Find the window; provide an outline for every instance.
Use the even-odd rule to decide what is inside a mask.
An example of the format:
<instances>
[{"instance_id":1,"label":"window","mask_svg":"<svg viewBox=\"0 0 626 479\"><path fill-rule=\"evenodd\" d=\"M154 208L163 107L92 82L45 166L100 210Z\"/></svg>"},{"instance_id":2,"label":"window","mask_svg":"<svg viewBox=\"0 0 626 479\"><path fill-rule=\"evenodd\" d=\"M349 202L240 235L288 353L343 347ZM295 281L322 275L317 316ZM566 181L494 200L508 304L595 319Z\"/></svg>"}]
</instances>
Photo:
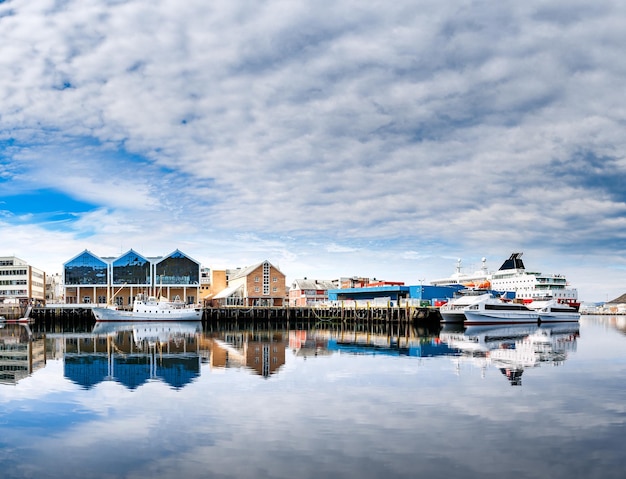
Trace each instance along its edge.
<instances>
[{"instance_id":1,"label":"window","mask_svg":"<svg viewBox=\"0 0 626 479\"><path fill-rule=\"evenodd\" d=\"M254 278L254 282L258 283L260 280L259 276L255 276Z\"/></svg>"},{"instance_id":2,"label":"window","mask_svg":"<svg viewBox=\"0 0 626 479\"><path fill-rule=\"evenodd\" d=\"M274 282L278 282L278 278L277 277L273 277L272 280Z\"/></svg>"},{"instance_id":3,"label":"window","mask_svg":"<svg viewBox=\"0 0 626 479\"><path fill-rule=\"evenodd\" d=\"M267 296L270 292L270 264L266 261L263 265L263 294Z\"/></svg>"}]
</instances>

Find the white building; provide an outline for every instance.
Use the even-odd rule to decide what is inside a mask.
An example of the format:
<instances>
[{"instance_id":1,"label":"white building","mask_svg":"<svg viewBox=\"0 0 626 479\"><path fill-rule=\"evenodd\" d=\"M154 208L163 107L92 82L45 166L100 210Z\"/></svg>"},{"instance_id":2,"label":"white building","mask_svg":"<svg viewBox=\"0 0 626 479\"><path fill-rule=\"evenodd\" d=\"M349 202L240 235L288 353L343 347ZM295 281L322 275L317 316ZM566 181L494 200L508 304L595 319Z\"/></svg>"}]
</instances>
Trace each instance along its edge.
<instances>
[{"instance_id":1,"label":"white building","mask_svg":"<svg viewBox=\"0 0 626 479\"><path fill-rule=\"evenodd\" d=\"M13 256L0 257L0 303L19 303L24 304L32 302L35 303L45 303L45 289L46 277L45 272L32 266L25 261Z\"/></svg>"},{"instance_id":2,"label":"white building","mask_svg":"<svg viewBox=\"0 0 626 479\"><path fill-rule=\"evenodd\" d=\"M59 273L50 275L46 275L46 304L57 303L64 303L63 284L63 276Z\"/></svg>"}]
</instances>

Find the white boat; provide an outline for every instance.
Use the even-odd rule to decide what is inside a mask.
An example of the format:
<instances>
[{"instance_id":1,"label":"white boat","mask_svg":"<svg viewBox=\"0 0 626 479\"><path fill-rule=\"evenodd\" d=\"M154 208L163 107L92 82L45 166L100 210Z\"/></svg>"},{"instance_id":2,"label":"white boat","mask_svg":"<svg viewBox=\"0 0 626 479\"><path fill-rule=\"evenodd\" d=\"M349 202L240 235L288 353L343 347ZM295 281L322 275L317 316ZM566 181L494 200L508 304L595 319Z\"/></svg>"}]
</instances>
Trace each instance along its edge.
<instances>
[{"instance_id":1,"label":"white boat","mask_svg":"<svg viewBox=\"0 0 626 479\"><path fill-rule=\"evenodd\" d=\"M488 324L511 323L537 323L539 320L539 313L527 307L525 304L493 297L487 297L469 306L464 310L465 318L464 324Z\"/></svg>"},{"instance_id":2,"label":"white boat","mask_svg":"<svg viewBox=\"0 0 626 479\"><path fill-rule=\"evenodd\" d=\"M138 295L133 302L133 309L129 311L106 307L96 307L92 308L93 313L97 321L200 321L202 318L202 308L187 305L181 301L170 301L166 298L158 298L151 296L146 298L144 295Z\"/></svg>"},{"instance_id":3,"label":"white boat","mask_svg":"<svg viewBox=\"0 0 626 479\"><path fill-rule=\"evenodd\" d=\"M492 290L515 293L515 299L524 300L536 300L549 296L562 303L568 303L575 307L579 306L578 295L576 288L571 288L565 276L561 274L546 274L526 270L522 257L523 253L511 253L509 258L505 260L497 271L489 272L486 265L486 259L482 257L482 265L481 269L471 274L465 274L461 272L461 259L457 261L456 272L449 277L432 281L431 285L456 285L461 284L467 287L484 287Z\"/></svg>"},{"instance_id":4,"label":"white boat","mask_svg":"<svg viewBox=\"0 0 626 479\"><path fill-rule=\"evenodd\" d=\"M492 296L492 293L486 290L468 289L463 289L456 292L453 298L445 304L443 304L439 309L442 323L463 323L465 320L465 310L470 306Z\"/></svg>"},{"instance_id":5,"label":"white boat","mask_svg":"<svg viewBox=\"0 0 626 479\"><path fill-rule=\"evenodd\" d=\"M565 321L565 322L578 321L580 318L580 314L578 308L569 304L558 302L552 298L545 298L547 299L537 300L527 303L528 308L537 311L539 315L539 319L546 322Z\"/></svg>"}]
</instances>

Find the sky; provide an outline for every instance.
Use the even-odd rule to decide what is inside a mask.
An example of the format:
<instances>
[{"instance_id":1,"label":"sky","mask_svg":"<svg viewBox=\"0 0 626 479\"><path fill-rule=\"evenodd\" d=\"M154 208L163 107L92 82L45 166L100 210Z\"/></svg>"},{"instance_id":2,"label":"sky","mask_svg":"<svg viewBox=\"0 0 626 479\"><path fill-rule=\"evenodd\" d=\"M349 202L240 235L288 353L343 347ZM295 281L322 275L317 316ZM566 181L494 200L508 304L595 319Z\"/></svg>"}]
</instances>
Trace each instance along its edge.
<instances>
[{"instance_id":1,"label":"sky","mask_svg":"<svg viewBox=\"0 0 626 479\"><path fill-rule=\"evenodd\" d=\"M513 252L522 251L527 270L564 274L584 301L608 301L626 292L626 97L623 93L626 76L626 2L569 0L510 2L421 0L387 2L262 0L7 0L0 7L0 256L16 256L51 274L62 271L63 264L86 249L101 257L116 257L132 249L145 256L164 256L178 249L212 269L244 267L268 260L291 280L302 277L325 279L359 276L417 284L451 275L459 257L466 273L479 268L482 256L493 271Z\"/></svg>"}]
</instances>

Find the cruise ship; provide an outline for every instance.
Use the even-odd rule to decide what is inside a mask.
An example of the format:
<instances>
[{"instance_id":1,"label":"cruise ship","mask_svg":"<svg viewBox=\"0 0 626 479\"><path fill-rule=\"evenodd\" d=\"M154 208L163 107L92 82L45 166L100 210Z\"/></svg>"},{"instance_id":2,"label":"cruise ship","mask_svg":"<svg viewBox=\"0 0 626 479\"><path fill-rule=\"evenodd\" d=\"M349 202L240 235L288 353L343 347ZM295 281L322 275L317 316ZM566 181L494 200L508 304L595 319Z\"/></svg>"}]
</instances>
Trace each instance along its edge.
<instances>
[{"instance_id":1,"label":"cruise ship","mask_svg":"<svg viewBox=\"0 0 626 479\"><path fill-rule=\"evenodd\" d=\"M482 258L482 266L480 270L473 273L465 274L461 272L461 259L457 260L456 272L450 277L433 281L430 283L435 286L450 285L463 285L468 288L486 288L497 291L515 293L515 299L521 300L528 303L551 298L560 303L566 303L578 309L579 303L577 290L570 287L565 276L560 274L545 274L538 272L527 271L521 258L524 253L513 253L496 272L489 272L486 266L486 259Z\"/></svg>"}]
</instances>

